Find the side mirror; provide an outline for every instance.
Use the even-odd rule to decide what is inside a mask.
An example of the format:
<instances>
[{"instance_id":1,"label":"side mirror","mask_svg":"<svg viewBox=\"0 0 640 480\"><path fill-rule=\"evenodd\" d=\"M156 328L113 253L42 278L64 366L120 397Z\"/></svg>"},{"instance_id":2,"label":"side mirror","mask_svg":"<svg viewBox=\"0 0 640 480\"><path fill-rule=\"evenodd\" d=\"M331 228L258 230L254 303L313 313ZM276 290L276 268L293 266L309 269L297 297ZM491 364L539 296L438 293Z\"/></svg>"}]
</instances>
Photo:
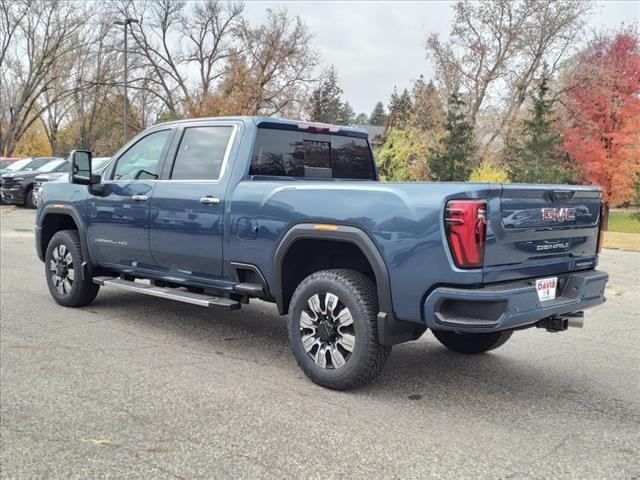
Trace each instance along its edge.
<instances>
[{"instance_id":1,"label":"side mirror","mask_svg":"<svg viewBox=\"0 0 640 480\"><path fill-rule=\"evenodd\" d=\"M99 176L91 174L91 167L92 155L90 151L80 150L75 150L71 152L71 163L70 161L71 170L70 175L71 183L85 185L92 185L100 182Z\"/></svg>"}]
</instances>

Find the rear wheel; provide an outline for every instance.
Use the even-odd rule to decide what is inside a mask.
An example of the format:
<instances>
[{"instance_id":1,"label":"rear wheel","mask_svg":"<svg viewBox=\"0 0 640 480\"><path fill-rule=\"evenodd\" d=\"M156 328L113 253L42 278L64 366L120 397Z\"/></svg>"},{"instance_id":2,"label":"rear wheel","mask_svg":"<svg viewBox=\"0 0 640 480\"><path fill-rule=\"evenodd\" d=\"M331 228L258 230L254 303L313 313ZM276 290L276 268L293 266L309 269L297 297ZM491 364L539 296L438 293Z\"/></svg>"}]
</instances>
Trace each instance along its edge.
<instances>
[{"instance_id":1,"label":"rear wheel","mask_svg":"<svg viewBox=\"0 0 640 480\"><path fill-rule=\"evenodd\" d=\"M433 334L443 345L449 349L460 353L469 354L474 354L483 353L497 348L504 344L512 335L513 331L505 331L485 333L476 333L468 334L439 330L434 330Z\"/></svg>"},{"instance_id":2,"label":"rear wheel","mask_svg":"<svg viewBox=\"0 0 640 480\"><path fill-rule=\"evenodd\" d=\"M325 270L311 274L298 286L291 300L288 328L289 338L293 352L299 366L310 379L321 386L337 390L352 389L370 382L381 370L391 351L391 347L381 345L378 340L377 323L378 310L376 288L370 279L358 272L347 270Z\"/></svg>"},{"instance_id":3,"label":"rear wheel","mask_svg":"<svg viewBox=\"0 0 640 480\"><path fill-rule=\"evenodd\" d=\"M100 288L89 279L83 279L80 270L83 259L79 236L77 230L64 230L56 233L51 239L47 247L45 258L45 272L50 293L58 304L69 307L77 307L90 304L95 298Z\"/></svg>"}]
</instances>

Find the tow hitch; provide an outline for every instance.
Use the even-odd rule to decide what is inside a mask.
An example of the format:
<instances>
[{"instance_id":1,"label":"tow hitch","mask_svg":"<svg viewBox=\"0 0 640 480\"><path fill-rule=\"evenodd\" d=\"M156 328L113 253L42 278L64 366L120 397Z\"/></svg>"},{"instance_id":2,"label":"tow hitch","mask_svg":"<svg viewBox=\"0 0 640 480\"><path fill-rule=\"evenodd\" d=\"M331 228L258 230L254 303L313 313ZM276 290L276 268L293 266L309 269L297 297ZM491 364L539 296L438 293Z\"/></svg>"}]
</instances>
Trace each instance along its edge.
<instances>
[{"instance_id":1,"label":"tow hitch","mask_svg":"<svg viewBox=\"0 0 640 480\"><path fill-rule=\"evenodd\" d=\"M583 328L584 316L584 312L580 311L560 316L553 316L542 319L536 323L536 328L544 328L549 332L558 332L567 330L570 327Z\"/></svg>"}]
</instances>

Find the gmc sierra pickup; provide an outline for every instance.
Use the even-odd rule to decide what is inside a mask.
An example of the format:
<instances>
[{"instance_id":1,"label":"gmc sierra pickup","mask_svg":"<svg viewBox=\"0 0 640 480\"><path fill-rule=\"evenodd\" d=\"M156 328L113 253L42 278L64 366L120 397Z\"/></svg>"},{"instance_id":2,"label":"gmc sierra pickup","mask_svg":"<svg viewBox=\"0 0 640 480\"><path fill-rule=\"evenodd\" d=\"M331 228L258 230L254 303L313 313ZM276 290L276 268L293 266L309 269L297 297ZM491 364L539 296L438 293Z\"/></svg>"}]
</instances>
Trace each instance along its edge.
<instances>
[{"instance_id":1,"label":"gmc sierra pickup","mask_svg":"<svg viewBox=\"0 0 640 480\"><path fill-rule=\"evenodd\" d=\"M492 350L506 342L515 330L536 326L553 332L582 325L583 309L602 303L608 275L596 269L600 244L600 189L582 186L452 183L380 183L366 132L360 129L257 117L232 117L181 121L156 125L127 143L98 175L92 168L90 151L72 152L70 182L46 182L43 186L37 212L36 249L43 262L49 291L58 304L74 308L92 303L101 285L212 308L237 309L253 297L276 303L279 313L288 315L288 338L298 365L315 382L331 389L348 389L367 383L380 371L395 344L419 338L429 328L441 343L454 351L473 354Z\"/></svg>"}]
</instances>

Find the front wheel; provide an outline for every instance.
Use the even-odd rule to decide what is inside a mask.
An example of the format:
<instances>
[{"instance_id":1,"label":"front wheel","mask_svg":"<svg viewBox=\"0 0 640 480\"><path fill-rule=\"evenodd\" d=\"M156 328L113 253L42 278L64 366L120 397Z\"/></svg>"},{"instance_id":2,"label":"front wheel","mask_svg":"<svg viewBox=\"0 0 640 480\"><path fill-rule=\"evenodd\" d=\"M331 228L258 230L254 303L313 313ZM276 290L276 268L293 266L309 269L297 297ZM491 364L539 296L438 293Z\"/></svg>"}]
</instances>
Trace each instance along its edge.
<instances>
[{"instance_id":1,"label":"front wheel","mask_svg":"<svg viewBox=\"0 0 640 480\"><path fill-rule=\"evenodd\" d=\"M29 188L25 196L25 206L30 209L34 209L37 207L36 206L33 195L33 188Z\"/></svg>"},{"instance_id":2,"label":"front wheel","mask_svg":"<svg viewBox=\"0 0 640 480\"><path fill-rule=\"evenodd\" d=\"M474 354L483 353L497 348L503 345L512 335L513 331L504 331L485 333L474 333L468 334L439 330L434 330L433 334L443 345L449 349L459 353L470 354Z\"/></svg>"},{"instance_id":3,"label":"front wheel","mask_svg":"<svg viewBox=\"0 0 640 480\"><path fill-rule=\"evenodd\" d=\"M381 345L378 340L377 323L378 304L375 285L371 280L359 272L335 269L315 272L304 279L297 288L291 300L288 327L289 338L293 352L299 366L312 381L322 386L337 390L347 390L361 386L371 381L381 370L391 351L391 347Z\"/></svg>"},{"instance_id":4,"label":"front wheel","mask_svg":"<svg viewBox=\"0 0 640 480\"><path fill-rule=\"evenodd\" d=\"M90 304L95 298L100 288L89 279L83 279L80 270L83 260L79 236L77 230L62 230L53 235L47 247L45 258L45 272L50 293L58 304L69 307L77 307Z\"/></svg>"}]
</instances>

